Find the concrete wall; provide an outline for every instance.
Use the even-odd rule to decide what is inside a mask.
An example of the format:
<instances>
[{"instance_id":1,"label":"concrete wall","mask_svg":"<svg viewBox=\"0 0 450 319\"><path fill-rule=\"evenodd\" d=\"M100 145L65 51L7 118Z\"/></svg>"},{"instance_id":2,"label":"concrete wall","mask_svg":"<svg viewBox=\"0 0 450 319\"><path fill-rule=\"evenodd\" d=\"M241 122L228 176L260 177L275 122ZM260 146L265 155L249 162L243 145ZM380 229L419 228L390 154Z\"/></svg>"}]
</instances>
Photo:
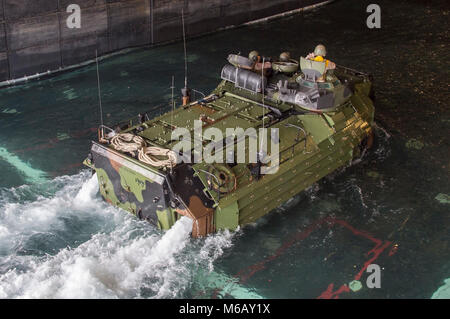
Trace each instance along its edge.
<instances>
[{"instance_id":1,"label":"concrete wall","mask_svg":"<svg viewBox=\"0 0 450 319\"><path fill-rule=\"evenodd\" d=\"M185 23L187 36L194 36L228 26L235 25L321 2L325 0L0 0L0 81L18 78L69 66L94 58L96 48L100 55L129 47L154 44L182 38L181 9L185 11ZM81 29L68 29L66 22L69 15L66 11L68 4L78 4L81 8Z\"/></svg>"}]
</instances>

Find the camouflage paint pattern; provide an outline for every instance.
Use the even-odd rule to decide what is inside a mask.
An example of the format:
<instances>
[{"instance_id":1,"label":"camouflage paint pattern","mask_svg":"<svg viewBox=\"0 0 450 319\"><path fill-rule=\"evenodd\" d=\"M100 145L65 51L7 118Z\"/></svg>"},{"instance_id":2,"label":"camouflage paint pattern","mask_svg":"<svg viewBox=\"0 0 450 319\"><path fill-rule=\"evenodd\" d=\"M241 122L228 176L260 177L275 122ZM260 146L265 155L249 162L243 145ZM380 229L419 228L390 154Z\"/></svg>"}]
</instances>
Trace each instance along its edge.
<instances>
[{"instance_id":1,"label":"camouflage paint pattern","mask_svg":"<svg viewBox=\"0 0 450 319\"><path fill-rule=\"evenodd\" d=\"M372 86L370 76L345 68L336 68L335 75L347 85L335 87L341 96L335 100L336 105L332 110L312 112L286 102L279 101L276 94L266 101L267 106L278 109L281 117L260 106L262 95L239 88L225 80L206 98L175 109L154 119L122 128L122 132L131 132L145 138L148 144L169 149L177 142L171 139L172 127L185 127L192 133L194 129L194 120L201 120L204 128L215 127L225 133L226 128L261 128L264 116L265 128L278 128L280 140L280 163L278 173L255 176L249 163L234 163L227 166L236 181L235 187L225 193L213 188L207 172L213 172L211 165L204 162L179 164L171 170L151 167L126 154L114 150L109 145L94 142L91 150L92 162L86 159L85 164L97 172L101 193L105 200L146 220L162 229L168 229L183 215L194 219L192 236L199 237L223 229L233 230L240 226L253 222L335 170L348 164L354 157L359 156L362 148L371 144L374 107L371 98Z\"/></svg>"},{"instance_id":2,"label":"camouflage paint pattern","mask_svg":"<svg viewBox=\"0 0 450 319\"><path fill-rule=\"evenodd\" d=\"M175 221L170 207L168 206L169 198L164 178L158 175L164 182L161 184L137 172L117 161L117 156L124 156L112 150L103 147L94 142L91 152L93 156L92 167L96 172L102 197L109 203L135 214L136 216L164 229L168 229ZM123 157L124 162L129 161L126 157ZM98 152L99 149L105 150L105 152ZM162 218L160 222L159 216Z\"/></svg>"}]
</instances>

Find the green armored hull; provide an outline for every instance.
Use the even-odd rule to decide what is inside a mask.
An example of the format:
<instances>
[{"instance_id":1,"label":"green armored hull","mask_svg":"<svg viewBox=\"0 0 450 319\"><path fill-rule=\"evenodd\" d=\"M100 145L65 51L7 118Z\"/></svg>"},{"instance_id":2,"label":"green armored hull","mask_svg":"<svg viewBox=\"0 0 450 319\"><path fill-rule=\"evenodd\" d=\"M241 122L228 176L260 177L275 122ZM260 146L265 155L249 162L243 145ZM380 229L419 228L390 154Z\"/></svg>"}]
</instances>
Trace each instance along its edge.
<instances>
[{"instance_id":1,"label":"green armored hull","mask_svg":"<svg viewBox=\"0 0 450 319\"><path fill-rule=\"evenodd\" d=\"M221 73L222 81L211 94L197 101L189 102L188 90L184 91L184 104L161 116L150 120L144 113L138 122L112 128L103 127L99 128L99 141L93 142L90 154L84 163L97 173L101 194L106 201L156 225L162 229L169 229L182 215L194 219L192 234L196 238L223 229L233 230L240 226L251 223L335 170L348 164L365 147L371 145L374 108L370 95L372 85L368 74L337 66L331 70L326 63L303 58L298 61L289 58L278 61L258 56L249 58L231 54Z\"/></svg>"}]
</instances>

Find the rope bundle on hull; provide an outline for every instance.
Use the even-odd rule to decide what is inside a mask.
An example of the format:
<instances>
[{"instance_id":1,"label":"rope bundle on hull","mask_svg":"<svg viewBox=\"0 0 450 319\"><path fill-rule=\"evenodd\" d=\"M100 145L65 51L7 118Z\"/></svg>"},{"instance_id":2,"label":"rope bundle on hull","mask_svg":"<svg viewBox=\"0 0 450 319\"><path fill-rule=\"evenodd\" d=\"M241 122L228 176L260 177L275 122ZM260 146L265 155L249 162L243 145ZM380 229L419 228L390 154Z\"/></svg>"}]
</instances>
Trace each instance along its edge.
<instances>
[{"instance_id":1,"label":"rope bundle on hull","mask_svg":"<svg viewBox=\"0 0 450 319\"><path fill-rule=\"evenodd\" d=\"M116 150L131 154L135 156L137 151L141 148L146 146L146 144L143 138L139 136L129 133L120 133L122 134L115 135L111 140L111 144Z\"/></svg>"},{"instance_id":2,"label":"rope bundle on hull","mask_svg":"<svg viewBox=\"0 0 450 319\"><path fill-rule=\"evenodd\" d=\"M137 154L138 159L142 162L150 165L156 167L174 167L177 163L177 156L175 152L171 150L158 147L148 147L145 141L142 137L135 135L131 133L122 133L114 136L111 140L111 144L113 148L119 151L131 154L134 158ZM160 157L168 157L165 159L160 159Z\"/></svg>"},{"instance_id":3,"label":"rope bundle on hull","mask_svg":"<svg viewBox=\"0 0 450 319\"><path fill-rule=\"evenodd\" d=\"M177 157L175 152L171 150L157 147L144 147L139 150L138 155L139 160L152 166L157 167L174 167L177 163ZM167 157L167 159L163 160L156 157L156 156L163 157Z\"/></svg>"}]
</instances>

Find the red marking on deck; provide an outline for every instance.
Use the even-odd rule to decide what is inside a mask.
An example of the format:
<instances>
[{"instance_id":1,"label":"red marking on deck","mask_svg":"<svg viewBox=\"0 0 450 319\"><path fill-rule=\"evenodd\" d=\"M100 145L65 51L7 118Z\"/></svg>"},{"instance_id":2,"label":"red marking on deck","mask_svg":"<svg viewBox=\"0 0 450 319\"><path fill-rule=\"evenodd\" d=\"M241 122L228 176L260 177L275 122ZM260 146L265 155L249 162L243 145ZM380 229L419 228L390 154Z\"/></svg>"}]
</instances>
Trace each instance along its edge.
<instances>
[{"instance_id":1,"label":"red marking on deck","mask_svg":"<svg viewBox=\"0 0 450 319\"><path fill-rule=\"evenodd\" d=\"M360 280L363 273L371 263L372 264L378 257L391 243L390 241L386 241L382 246L380 242L371 250L366 255L373 254L372 258L371 258L365 262L363 267L357 275L355 275L354 280ZM332 290L334 285L332 282L328 287L317 299L338 299L340 294L344 292L350 292L350 290L346 284L343 284L338 290L334 292Z\"/></svg>"},{"instance_id":2,"label":"red marking on deck","mask_svg":"<svg viewBox=\"0 0 450 319\"><path fill-rule=\"evenodd\" d=\"M390 251L389 250L388 256L392 256L393 255L397 252L398 248L398 246L393 246Z\"/></svg>"},{"instance_id":3,"label":"red marking on deck","mask_svg":"<svg viewBox=\"0 0 450 319\"><path fill-rule=\"evenodd\" d=\"M238 272L235 276L239 278L239 283L244 283L257 272L265 268L265 264L277 258L283 254L289 248L294 244L306 238L316 229L323 223L323 220L319 220L310 226L305 230L297 233L293 238L286 242L279 248L276 250L275 254L268 257L262 261L251 266L245 269ZM246 275L245 272L249 272Z\"/></svg>"},{"instance_id":4,"label":"red marking on deck","mask_svg":"<svg viewBox=\"0 0 450 319\"><path fill-rule=\"evenodd\" d=\"M257 263L238 272L234 277L239 279L239 283L244 283L256 273L264 269L267 263L274 260L283 254L289 248L293 245L305 239L315 230L324 224L329 227L339 225L351 231L354 235L362 237L372 241L376 246L366 253L368 257L371 256L364 264L360 271L355 275L354 280L359 280L368 266L376 260L385 249L391 245L391 241L384 241L376 238L367 232L356 229L345 221L329 217L320 219L304 230L295 234L291 239L287 241L272 255ZM331 299L329 298L337 299L343 292L350 292L349 287L345 284L341 285L336 291L333 291L334 283L330 283L327 288L318 298Z\"/></svg>"},{"instance_id":5,"label":"red marking on deck","mask_svg":"<svg viewBox=\"0 0 450 319\"><path fill-rule=\"evenodd\" d=\"M334 285L332 282L328 287L318 298L319 299L338 299L340 294L344 292L350 292L350 290L346 285L342 285L337 291L333 292L333 289Z\"/></svg>"}]
</instances>

